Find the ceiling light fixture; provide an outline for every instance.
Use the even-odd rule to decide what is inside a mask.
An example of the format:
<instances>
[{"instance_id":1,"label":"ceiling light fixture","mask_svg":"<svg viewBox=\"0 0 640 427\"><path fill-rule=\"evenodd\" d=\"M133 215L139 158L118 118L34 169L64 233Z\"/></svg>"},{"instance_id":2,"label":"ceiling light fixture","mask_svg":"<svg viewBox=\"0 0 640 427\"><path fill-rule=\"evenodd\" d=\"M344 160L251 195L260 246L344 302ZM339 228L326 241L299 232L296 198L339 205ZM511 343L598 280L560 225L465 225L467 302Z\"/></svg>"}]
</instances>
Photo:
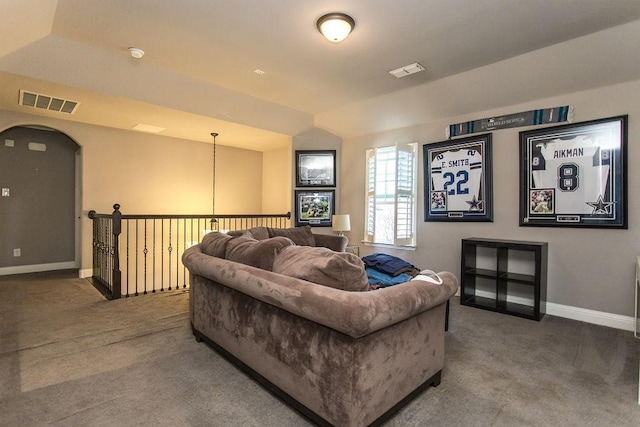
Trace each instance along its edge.
<instances>
[{"instance_id":1,"label":"ceiling light fixture","mask_svg":"<svg viewBox=\"0 0 640 427\"><path fill-rule=\"evenodd\" d=\"M141 59L144 55L144 51L141 49L134 47L129 47L128 49L132 57L136 59Z\"/></svg>"},{"instance_id":2,"label":"ceiling light fixture","mask_svg":"<svg viewBox=\"0 0 640 427\"><path fill-rule=\"evenodd\" d=\"M324 15L317 20L317 27L321 34L331 42L337 43L345 39L355 27L355 22L353 18L343 13L331 13Z\"/></svg>"}]
</instances>

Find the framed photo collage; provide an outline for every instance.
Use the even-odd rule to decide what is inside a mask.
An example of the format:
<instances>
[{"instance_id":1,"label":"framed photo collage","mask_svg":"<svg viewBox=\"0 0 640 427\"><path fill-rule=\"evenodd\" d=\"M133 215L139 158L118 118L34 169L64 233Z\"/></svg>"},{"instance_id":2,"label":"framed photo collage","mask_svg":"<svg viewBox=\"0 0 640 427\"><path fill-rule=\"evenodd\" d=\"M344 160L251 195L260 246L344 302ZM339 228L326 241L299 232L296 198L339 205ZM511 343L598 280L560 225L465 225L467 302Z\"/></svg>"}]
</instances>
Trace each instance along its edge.
<instances>
[{"instance_id":1,"label":"framed photo collage","mask_svg":"<svg viewBox=\"0 0 640 427\"><path fill-rule=\"evenodd\" d=\"M295 226L301 226L308 225L314 227L332 227L332 217L335 211L336 163L336 150L300 150L295 152L296 188L294 192L295 204Z\"/></svg>"}]
</instances>

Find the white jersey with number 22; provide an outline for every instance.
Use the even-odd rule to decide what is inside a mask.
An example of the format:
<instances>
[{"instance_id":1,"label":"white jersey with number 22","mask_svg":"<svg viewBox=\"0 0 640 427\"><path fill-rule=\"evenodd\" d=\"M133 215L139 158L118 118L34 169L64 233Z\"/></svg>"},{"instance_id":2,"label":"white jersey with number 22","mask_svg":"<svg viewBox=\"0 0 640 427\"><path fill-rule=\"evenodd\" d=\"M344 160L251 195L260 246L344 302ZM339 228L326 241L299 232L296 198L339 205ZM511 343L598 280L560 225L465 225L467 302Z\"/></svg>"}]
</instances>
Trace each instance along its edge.
<instances>
[{"instance_id":1,"label":"white jersey with number 22","mask_svg":"<svg viewBox=\"0 0 640 427\"><path fill-rule=\"evenodd\" d=\"M433 186L433 190L446 191L447 197L447 211L469 211L471 206L468 202L479 199L479 194L483 167L482 162L482 155L477 150L471 149L460 149L453 151L448 151L438 154L432 162L431 167Z\"/></svg>"}]
</instances>

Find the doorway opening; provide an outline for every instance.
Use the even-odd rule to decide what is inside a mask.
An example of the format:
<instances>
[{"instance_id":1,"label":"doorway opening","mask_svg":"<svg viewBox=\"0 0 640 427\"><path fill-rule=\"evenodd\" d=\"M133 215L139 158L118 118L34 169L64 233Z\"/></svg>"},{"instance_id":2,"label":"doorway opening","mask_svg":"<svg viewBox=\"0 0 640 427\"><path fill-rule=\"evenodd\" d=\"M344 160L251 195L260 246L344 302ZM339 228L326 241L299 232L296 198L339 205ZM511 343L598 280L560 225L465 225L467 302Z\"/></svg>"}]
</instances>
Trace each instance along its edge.
<instances>
[{"instance_id":1,"label":"doorway opening","mask_svg":"<svg viewBox=\"0 0 640 427\"><path fill-rule=\"evenodd\" d=\"M0 187L2 192L0 198L0 233L3 237L0 241L0 275L16 274L80 268L81 162L81 146L65 134L50 127L24 125L12 127L0 132Z\"/></svg>"}]
</instances>

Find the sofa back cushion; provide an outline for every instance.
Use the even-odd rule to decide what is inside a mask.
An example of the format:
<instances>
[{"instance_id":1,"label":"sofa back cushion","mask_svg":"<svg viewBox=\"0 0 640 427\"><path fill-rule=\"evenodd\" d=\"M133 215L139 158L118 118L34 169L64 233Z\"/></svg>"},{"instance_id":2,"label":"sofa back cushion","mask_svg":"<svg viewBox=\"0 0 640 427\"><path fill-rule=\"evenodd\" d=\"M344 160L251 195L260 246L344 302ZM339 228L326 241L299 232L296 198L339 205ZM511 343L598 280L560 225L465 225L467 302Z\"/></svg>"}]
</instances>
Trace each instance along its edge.
<instances>
[{"instance_id":1,"label":"sofa back cushion","mask_svg":"<svg viewBox=\"0 0 640 427\"><path fill-rule=\"evenodd\" d=\"M245 230L239 230L229 231L227 234L231 236L236 237L242 236L252 238L258 240L262 240L266 239L270 237L266 227L262 226L257 226L259 227L255 227Z\"/></svg>"},{"instance_id":2,"label":"sofa back cushion","mask_svg":"<svg viewBox=\"0 0 640 427\"><path fill-rule=\"evenodd\" d=\"M273 272L343 290L356 292L369 290L369 285L363 261L353 253L336 252L324 247L291 246L282 249L273 262Z\"/></svg>"},{"instance_id":3,"label":"sofa back cushion","mask_svg":"<svg viewBox=\"0 0 640 427\"><path fill-rule=\"evenodd\" d=\"M202 240L201 245L202 252L208 255L220 258L225 258L226 254L226 249L227 243L233 238L225 233L215 232L210 232L204 236Z\"/></svg>"},{"instance_id":4,"label":"sofa back cushion","mask_svg":"<svg viewBox=\"0 0 640 427\"><path fill-rule=\"evenodd\" d=\"M307 226L296 227L292 228L267 228L268 233L270 237L283 236L288 238L292 240L296 245L309 246L315 246L315 240L314 235L311 230L311 227L307 225Z\"/></svg>"},{"instance_id":5,"label":"sofa back cushion","mask_svg":"<svg viewBox=\"0 0 640 427\"><path fill-rule=\"evenodd\" d=\"M239 237L234 237L226 244L226 259L232 261L271 271L275 257L284 248L295 244L290 239L283 237L276 237L263 240L257 240L247 237L241 236Z\"/></svg>"}]
</instances>

